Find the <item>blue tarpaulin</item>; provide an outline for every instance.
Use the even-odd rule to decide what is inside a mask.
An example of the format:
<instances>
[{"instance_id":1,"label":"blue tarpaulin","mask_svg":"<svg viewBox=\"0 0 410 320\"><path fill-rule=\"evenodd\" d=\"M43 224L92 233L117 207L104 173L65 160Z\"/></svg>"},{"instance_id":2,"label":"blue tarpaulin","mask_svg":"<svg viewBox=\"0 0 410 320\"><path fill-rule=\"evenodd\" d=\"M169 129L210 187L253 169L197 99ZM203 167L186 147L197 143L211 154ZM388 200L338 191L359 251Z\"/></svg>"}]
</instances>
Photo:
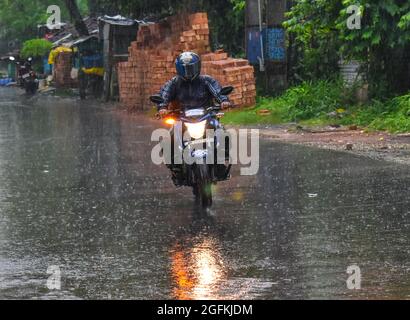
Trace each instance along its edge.
<instances>
[{"instance_id":1,"label":"blue tarpaulin","mask_svg":"<svg viewBox=\"0 0 410 320\"><path fill-rule=\"evenodd\" d=\"M82 59L82 66L87 69L92 68L99 67L103 67L103 58L102 54L94 54L96 55L87 56L83 56Z\"/></svg>"},{"instance_id":2,"label":"blue tarpaulin","mask_svg":"<svg viewBox=\"0 0 410 320\"><path fill-rule=\"evenodd\" d=\"M52 64L51 66L48 62L48 57L44 57L43 60L43 68L44 74L48 75L52 74Z\"/></svg>"},{"instance_id":3,"label":"blue tarpaulin","mask_svg":"<svg viewBox=\"0 0 410 320\"><path fill-rule=\"evenodd\" d=\"M285 61L286 59L285 37L285 33L284 29L278 28L270 28L264 30L265 36L265 56L266 60L271 61Z\"/></svg>"}]
</instances>

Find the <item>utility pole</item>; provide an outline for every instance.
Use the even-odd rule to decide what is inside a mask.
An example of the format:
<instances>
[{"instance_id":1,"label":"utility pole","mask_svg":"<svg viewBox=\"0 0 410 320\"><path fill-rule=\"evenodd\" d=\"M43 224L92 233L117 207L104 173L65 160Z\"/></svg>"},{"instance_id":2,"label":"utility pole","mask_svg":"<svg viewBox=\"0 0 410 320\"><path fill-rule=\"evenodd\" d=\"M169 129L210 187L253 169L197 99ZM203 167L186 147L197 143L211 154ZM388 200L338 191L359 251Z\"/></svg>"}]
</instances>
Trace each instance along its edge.
<instances>
[{"instance_id":1,"label":"utility pole","mask_svg":"<svg viewBox=\"0 0 410 320\"><path fill-rule=\"evenodd\" d=\"M274 92L279 92L287 88L287 65L286 42L286 36L285 31L282 25L285 20L285 14L287 10L287 0L267 0L267 10L266 14L267 20L267 38L266 77L268 90Z\"/></svg>"},{"instance_id":2,"label":"utility pole","mask_svg":"<svg viewBox=\"0 0 410 320\"><path fill-rule=\"evenodd\" d=\"M247 57L251 64L255 65L259 65L259 71L264 71L264 50L265 52L263 37L263 23L262 14L264 2L266 0L246 0L245 23L246 27L245 29L246 49Z\"/></svg>"},{"instance_id":3,"label":"utility pole","mask_svg":"<svg viewBox=\"0 0 410 320\"><path fill-rule=\"evenodd\" d=\"M250 54L248 50L250 45L250 40L249 35L252 31L256 30L259 26L258 5L258 0L246 0L245 13L245 28L246 50L248 54Z\"/></svg>"},{"instance_id":4,"label":"utility pole","mask_svg":"<svg viewBox=\"0 0 410 320\"><path fill-rule=\"evenodd\" d=\"M285 20L285 13L287 10L287 0L246 0L246 28L245 32L247 57L251 64L260 66L257 78L263 79L265 90L268 94L273 94L282 91L288 87L287 74L286 33L282 25ZM265 8L265 14L261 13ZM262 27L265 30L261 32ZM258 81L261 85L263 83ZM261 18L264 17L265 21Z\"/></svg>"},{"instance_id":5,"label":"utility pole","mask_svg":"<svg viewBox=\"0 0 410 320\"><path fill-rule=\"evenodd\" d=\"M245 40L246 56L249 61L255 68L257 83L260 85L264 84L264 87L266 87L265 80L265 63L264 54L265 50L262 30L264 25L263 20L263 8L266 0L246 0L245 15Z\"/></svg>"}]
</instances>

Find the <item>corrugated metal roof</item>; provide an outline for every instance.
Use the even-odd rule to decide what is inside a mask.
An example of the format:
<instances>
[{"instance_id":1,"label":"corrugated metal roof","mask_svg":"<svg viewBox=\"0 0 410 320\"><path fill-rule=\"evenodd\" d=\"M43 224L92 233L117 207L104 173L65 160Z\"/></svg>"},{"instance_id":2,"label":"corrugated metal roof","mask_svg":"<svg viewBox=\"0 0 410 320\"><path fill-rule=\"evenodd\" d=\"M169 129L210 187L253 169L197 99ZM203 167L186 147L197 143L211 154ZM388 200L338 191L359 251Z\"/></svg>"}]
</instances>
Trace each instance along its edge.
<instances>
[{"instance_id":1,"label":"corrugated metal roof","mask_svg":"<svg viewBox=\"0 0 410 320\"><path fill-rule=\"evenodd\" d=\"M151 22L147 22L142 20L138 20L124 17L120 15L112 16L105 15L105 16L97 18L99 19L97 20L110 24L115 25L130 26L138 24L138 25L142 25L151 24Z\"/></svg>"},{"instance_id":2,"label":"corrugated metal roof","mask_svg":"<svg viewBox=\"0 0 410 320\"><path fill-rule=\"evenodd\" d=\"M71 43L70 47L80 44L92 38L98 39L98 37L94 35L89 35L91 36L82 37L78 39Z\"/></svg>"},{"instance_id":3,"label":"corrugated metal roof","mask_svg":"<svg viewBox=\"0 0 410 320\"><path fill-rule=\"evenodd\" d=\"M71 39L76 39L80 36L79 35L73 24L69 23L67 23L60 31L56 33L49 39L53 44L53 46L62 44L64 41L68 41ZM87 28L89 33L92 34L98 33L98 22L97 18L91 17L87 17L83 19L83 20Z\"/></svg>"},{"instance_id":4,"label":"corrugated metal roof","mask_svg":"<svg viewBox=\"0 0 410 320\"><path fill-rule=\"evenodd\" d=\"M140 23L137 20L124 17L120 15L112 16L104 15L106 16L100 17L97 19L100 21L102 21L106 23L114 25L131 26L138 24Z\"/></svg>"}]
</instances>

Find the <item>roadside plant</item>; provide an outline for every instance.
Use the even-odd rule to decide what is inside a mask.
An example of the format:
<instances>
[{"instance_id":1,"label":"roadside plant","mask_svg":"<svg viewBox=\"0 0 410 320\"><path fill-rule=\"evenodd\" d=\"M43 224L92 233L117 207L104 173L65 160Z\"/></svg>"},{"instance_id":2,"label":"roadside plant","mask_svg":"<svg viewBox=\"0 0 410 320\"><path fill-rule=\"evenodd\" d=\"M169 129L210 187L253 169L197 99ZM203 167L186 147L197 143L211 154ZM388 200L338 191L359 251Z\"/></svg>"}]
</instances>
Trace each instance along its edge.
<instances>
[{"instance_id":1,"label":"roadside plant","mask_svg":"<svg viewBox=\"0 0 410 320\"><path fill-rule=\"evenodd\" d=\"M21 52L21 56L24 58L33 57L42 57L49 53L52 48L52 43L44 39L33 39L25 42L24 43Z\"/></svg>"}]
</instances>

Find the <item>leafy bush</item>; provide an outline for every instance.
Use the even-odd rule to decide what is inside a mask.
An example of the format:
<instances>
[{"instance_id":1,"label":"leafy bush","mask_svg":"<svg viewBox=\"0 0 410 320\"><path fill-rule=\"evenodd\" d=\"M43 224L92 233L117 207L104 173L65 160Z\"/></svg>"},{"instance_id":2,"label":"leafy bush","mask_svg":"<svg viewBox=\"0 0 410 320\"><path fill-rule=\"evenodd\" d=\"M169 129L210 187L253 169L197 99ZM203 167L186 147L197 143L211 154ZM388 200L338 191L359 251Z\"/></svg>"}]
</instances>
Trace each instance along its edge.
<instances>
[{"instance_id":1,"label":"leafy bush","mask_svg":"<svg viewBox=\"0 0 410 320\"><path fill-rule=\"evenodd\" d=\"M391 132L410 132L410 94L405 95L397 97L391 100L387 105L387 107L383 113L372 121L369 126L372 128L379 130L387 130Z\"/></svg>"},{"instance_id":2,"label":"leafy bush","mask_svg":"<svg viewBox=\"0 0 410 320\"><path fill-rule=\"evenodd\" d=\"M318 81L314 82L306 82L289 89L281 96L274 98L258 97L257 106L250 109L242 109L227 113L223 121L227 124L274 124L290 122L301 122L305 125L324 125L328 124L355 125L376 130L385 130L396 133L401 132L410 132L410 94L384 100L374 100L365 105L357 105L354 100L354 89L345 89L341 81Z\"/></svg>"},{"instance_id":3,"label":"leafy bush","mask_svg":"<svg viewBox=\"0 0 410 320\"><path fill-rule=\"evenodd\" d=\"M342 81L329 81L321 80L314 82L305 82L298 86L293 87L289 89L281 96L274 98L260 97L257 102L257 106L251 109L235 111L226 115L225 123L240 123L244 124L261 123L267 123L290 122L311 119L317 117L324 117L328 113L344 107L345 105L350 103L351 94L349 90L344 89ZM271 113L267 116L257 114L262 110L267 110Z\"/></svg>"},{"instance_id":4,"label":"leafy bush","mask_svg":"<svg viewBox=\"0 0 410 320\"><path fill-rule=\"evenodd\" d=\"M299 121L323 116L330 112L343 108L348 101L346 92L341 81L329 81L321 80L316 82L305 82L300 85L287 90L285 94L282 98L286 101L286 118L290 121Z\"/></svg>"},{"instance_id":5,"label":"leafy bush","mask_svg":"<svg viewBox=\"0 0 410 320\"><path fill-rule=\"evenodd\" d=\"M23 58L34 57L41 57L49 53L52 48L52 44L48 41L43 39L33 39L25 42L24 41L23 47L21 51L21 54Z\"/></svg>"}]
</instances>

